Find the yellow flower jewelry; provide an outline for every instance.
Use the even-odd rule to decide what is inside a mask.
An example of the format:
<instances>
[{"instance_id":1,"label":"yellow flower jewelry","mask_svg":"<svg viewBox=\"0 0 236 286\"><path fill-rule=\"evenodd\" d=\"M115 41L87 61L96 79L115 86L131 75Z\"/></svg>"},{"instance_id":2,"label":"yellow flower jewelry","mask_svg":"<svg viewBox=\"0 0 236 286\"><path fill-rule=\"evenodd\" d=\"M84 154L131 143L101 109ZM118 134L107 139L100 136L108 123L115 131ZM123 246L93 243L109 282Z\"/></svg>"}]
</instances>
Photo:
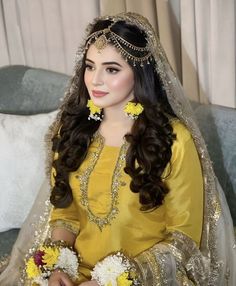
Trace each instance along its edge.
<instances>
[{"instance_id":1,"label":"yellow flower jewelry","mask_svg":"<svg viewBox=\"0 0 236 286\"><path fill-rule=\"evenodd\" d=\"M47 285L47 281L51 274L55 269L59 269L66 273L70 276L73 281L76 281L78 277L79 258L78 254L75 253L71 247L67 246L64 241L59 241L55 242L51 242L47 244L43 245L38 249L26 260L24 271L27 281L33 282L29 285Z\"/></svg>"},{"instance_id":2,"label":"yellow flower jewelry","mask_svg":"<svg viewBox=\"0 0 236 286\"><path fill-rule=\"evenodd\" d=\"M129 102L125 105L124 109L124 113L125 112L127 116L134 120L136 120L141 113L142 113L144 109L142 105L139 103Z\"/></svg>"},{"instance_id":3,"label":"yellow flower jewelry","mask_svg":"<svg viewBox=\"0 0 236 286\"><path fill-rule=\"evenodd\" d=\"M102 121L102 117L103 117L101 114L101 108L97 107L93 102L92 100L88 100L87 105L88 109L89 107L90 113L88 117L88 120L93 119L96 121Z\"/></svg>"}]
</instances>

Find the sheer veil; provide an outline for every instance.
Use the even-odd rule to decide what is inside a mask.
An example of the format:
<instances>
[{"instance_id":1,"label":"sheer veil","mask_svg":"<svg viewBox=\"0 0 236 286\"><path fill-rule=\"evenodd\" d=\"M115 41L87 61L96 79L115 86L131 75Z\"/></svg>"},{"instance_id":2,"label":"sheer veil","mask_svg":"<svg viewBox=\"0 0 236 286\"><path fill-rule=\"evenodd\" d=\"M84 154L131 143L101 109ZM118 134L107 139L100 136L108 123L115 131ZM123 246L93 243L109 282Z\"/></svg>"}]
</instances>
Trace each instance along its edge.
<instances>
[{"instance_id":1,"label":"sheer veil","mask_svg":"<svg viewBox=\"0 0 236 286\"><path fill-rule=\"evenodd\" d=\"M201 258L194 257L189 263L189 267L193 269L198 269L198 258L202 260L208 277L206 285L236 285L236 247L232 221L230 213L225 198L224 193L214 173L210 159L204 141L196 124L188 101L184 94L182 86L172 70L159 41L153 29L146 18L134 13L125 13L114 16L103 16L98 19L109 19L113 21L124 20L139 27L140 29L145 31L149 48L156 62L156 68L165 87L169 102L178 118L185 124L190 131L194 140L200 159L203 172L204 180L205 199L204 204L204 222L202 238L200 248ZM0 285L27 285L20 278L20 272L16 270L23 266L25 255L31 251L41 243L44 239L50 235L48 221L50 212L49 195L50 191L49 182L49 176L47 176L30 213L23 226L13 249L10 261L4 272L0 276ZM51 151L50 140L51 135L57 132L61 113L63 109L63 103L56 120L50 129L47 138L49 152L47 173L49 173L52 158ZM79 69L84 50L84 44L77 53L75 69ZM66 101L72 91L78 88L73 84L73 77L71 83L68 89L64 102ZM89 25L87 30L88 34L97 19L93 23Z\"/></svg>"}]
</instances>

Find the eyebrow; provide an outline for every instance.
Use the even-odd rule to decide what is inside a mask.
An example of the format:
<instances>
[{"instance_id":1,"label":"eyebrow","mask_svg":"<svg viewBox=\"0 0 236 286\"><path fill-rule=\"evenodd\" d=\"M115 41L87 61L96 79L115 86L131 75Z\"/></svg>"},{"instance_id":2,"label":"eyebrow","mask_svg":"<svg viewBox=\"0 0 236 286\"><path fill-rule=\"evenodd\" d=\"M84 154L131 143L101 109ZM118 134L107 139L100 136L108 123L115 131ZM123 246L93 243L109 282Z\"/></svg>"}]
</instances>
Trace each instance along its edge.
<instances>
[{"instance_id":1,"label":"eyebrow","mask_svg":"<svg viewBox=\"0 0 236 286\"><path fill-rule=\"evenodd\" d=\"M112 61L108 62L103 62L102 65L116 65L120 67L122 67L119 63ZM85 60L90 62L94 64L95 64L94 61L91 60L87 58Z\"/></svg>"}]
</instances>

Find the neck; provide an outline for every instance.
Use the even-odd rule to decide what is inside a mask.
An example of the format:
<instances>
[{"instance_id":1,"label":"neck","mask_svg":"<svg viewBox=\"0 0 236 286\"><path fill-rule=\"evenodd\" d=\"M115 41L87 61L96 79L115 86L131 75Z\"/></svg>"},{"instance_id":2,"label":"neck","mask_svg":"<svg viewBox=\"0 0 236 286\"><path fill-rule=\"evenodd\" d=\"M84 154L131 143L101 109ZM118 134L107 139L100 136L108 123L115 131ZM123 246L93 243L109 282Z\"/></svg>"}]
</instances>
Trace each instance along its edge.
<instances>
[{"instance_id":1,"label":"neck","mask_svg":"<svg viewBox=\"0 0 236 286\"><path fill-rule=\"evenodd\" d=\"M106 146L107 145L114 146L121 146L123 143L124 138L125 134L130 133L134 122L133 121L132 119L128 118L125 114L121 108L117 109L113 108L107 108L103 110L104 112L104 117L100 125L99 130L100 134L104 137Z\"/></svg>"},{"instance_id":2,"label":"neck","mask_svg":"<svg viewBox=\"0 0 236 286\"><path fill-rule=\"evenodd\" d=\"M133 124L133 120L131 119L124 113L123 109L117 108L108 108L104 109L104 118L102 122L103 125L114 126L127 126L129 130L131 128Z\"/></svg>"}]
</instances>

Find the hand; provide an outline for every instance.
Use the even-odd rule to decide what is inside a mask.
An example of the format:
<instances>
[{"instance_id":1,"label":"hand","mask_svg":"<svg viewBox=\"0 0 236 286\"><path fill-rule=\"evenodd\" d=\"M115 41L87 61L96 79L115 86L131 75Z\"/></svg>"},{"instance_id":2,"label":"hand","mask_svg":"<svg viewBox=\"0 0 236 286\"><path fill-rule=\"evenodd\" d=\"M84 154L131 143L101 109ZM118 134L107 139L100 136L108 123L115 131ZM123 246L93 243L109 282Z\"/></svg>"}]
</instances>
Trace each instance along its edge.
<instances>
[{"instance_id":1,"label":"hand","mask_svg":"<svg viewBox=\"0 0 236 286\"><path fill-rule=\"evenodd\" d=\"M81 283L80 286L99 286L99 284L94 280L90 281L89 281Z\"/></svg>"},{"instance_id":2,"label":"hand","mask_svg":"<svg viewBox=\"0 0 236 286\"><path fill-rule=\"evenodd\" d=\"M73 286L75 285L71 280L67 274L59 271L55 270L50 277L48 282L48 286Z\"/></svg>"}]
</instances>

